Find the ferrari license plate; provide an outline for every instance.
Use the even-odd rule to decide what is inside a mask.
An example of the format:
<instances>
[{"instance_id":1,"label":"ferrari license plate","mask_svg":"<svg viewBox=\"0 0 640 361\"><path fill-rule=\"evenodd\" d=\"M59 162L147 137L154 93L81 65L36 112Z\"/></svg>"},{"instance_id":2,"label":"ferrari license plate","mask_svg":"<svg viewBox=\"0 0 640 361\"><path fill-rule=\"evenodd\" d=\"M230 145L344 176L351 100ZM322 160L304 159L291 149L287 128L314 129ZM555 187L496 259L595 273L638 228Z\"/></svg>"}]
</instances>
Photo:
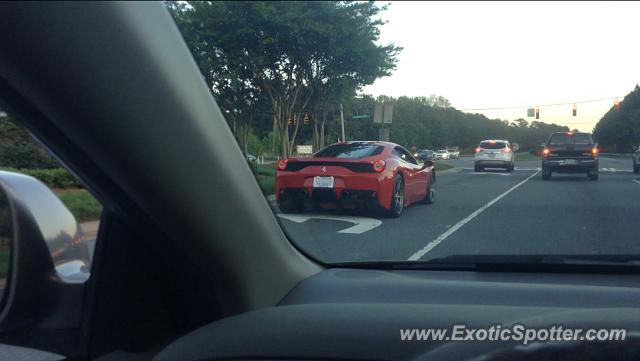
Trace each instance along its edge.
<instances>
[{"instance_id":1,"label":"ferrari license plate","mask_svg":"<svg viewBox=\"0 0 640 361\"><path fill-rule=\"evenodd\" d=\"M315 176L313 180L313 187L316 188L333 188L334 184L334 177L330 176Z\"/></svg>"}]
</instances>

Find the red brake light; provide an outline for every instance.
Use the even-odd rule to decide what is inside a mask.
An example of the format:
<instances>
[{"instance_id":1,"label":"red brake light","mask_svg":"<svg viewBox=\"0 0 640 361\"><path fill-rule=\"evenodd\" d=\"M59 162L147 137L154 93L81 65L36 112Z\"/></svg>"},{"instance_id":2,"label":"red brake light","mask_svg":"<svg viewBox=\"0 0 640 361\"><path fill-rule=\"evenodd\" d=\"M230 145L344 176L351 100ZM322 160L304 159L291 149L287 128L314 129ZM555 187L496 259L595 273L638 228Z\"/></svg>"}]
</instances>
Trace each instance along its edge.
<instances>
[{"instance_id":1,"label":"red brake light","mask_svg":"<svg viewBox=\"0 0 640 361\"><path fill-rule=\"evenodd\" d=\"M503 153L507 153L510 152L510 149L508 148L504 148L500 151Z\"/></svg>"},{"instance_id":2,"label":"red brake light","mask_svg":"<svg viewBox=\"0 0 640 361\"><path fill-rule=\"evenodd\" d=\"M476 153L481 152L483 149L481 147L477 147L475 150Z\"/></svg>"},{"instance_id":3,"label":"red brake light","mask_svg":"<svg viewBox=\"0 0 640 361\"><path fill-rule=\"evenodd\" d=\"M496 140L490 140L491 145L492 144L495 144L496 142Z\"/></svg>"},{"instance_id":4,"label":"red brake light","mask_svg":"<svg viewBox=\"0 0 640 361\"><path fill-rule=\"evenodd\" d=\"M542 154L543 152L543 156L548 156L550 152L550 149L548 148L544 148Z\"/></svg>"},{"instance_id":5,"label":"red brake light","mask_svg":"<svg viewBox=\"0 0 640 361\"><path fill-rule=\"evenodd\" d=\"M599 149L597 147L593 147L592 150L592 154L593 156L597 156L599 152Z\"/></svg>"},{"instance_id":6,"label":"red brake light","mask_svg":"<svg viewBox=\"0 0 640 361\"><path fill-rule=\"evenodd\" d=\"M373 163L373 170L376 172L382 172L384 169L386 164L384 160L378 160Z\"/></svg>"},{"instance_id":7,"label":"red brake light","mask_svg":"<svg viewBox=\"0 0 640 361\"><path fill-rule=\"evenodd\" d=\"M286 159L279 159L277 163L277 169L281 171L282 171L286 170L288 162Z\"/></svg>"}]
</instances>

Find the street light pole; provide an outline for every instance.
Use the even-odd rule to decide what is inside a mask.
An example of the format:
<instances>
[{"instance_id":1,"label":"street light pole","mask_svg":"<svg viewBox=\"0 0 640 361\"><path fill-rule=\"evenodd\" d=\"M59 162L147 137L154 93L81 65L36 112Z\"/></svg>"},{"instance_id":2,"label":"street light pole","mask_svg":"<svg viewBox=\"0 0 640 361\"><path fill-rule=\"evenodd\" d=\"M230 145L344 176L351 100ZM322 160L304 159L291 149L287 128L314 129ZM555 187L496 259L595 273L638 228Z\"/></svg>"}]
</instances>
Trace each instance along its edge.
<instances>
[{"instance_id":1,"label":"street light pole","mask_svg":"<svg viewBox=\"0 0 640 361\"><path fill-rule=\"evenodd\" d=\"M343 110L343 106L341 102L340 107L341 126L342 140L344 142L346 142L345 130L344 121Z\"/></svg>"}]
</instances>

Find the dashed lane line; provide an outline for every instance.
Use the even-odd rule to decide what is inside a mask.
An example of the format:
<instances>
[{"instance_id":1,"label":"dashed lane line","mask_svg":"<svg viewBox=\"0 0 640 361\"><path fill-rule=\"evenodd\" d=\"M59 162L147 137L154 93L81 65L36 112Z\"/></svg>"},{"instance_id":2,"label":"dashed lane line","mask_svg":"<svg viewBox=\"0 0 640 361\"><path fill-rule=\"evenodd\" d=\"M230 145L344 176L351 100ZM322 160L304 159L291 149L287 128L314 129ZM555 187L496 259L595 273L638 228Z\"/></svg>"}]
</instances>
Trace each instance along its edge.
<instances>
[{"instance_id":1,"label":"dashed lane line","mask_svg":"<svg viewBox=\"0 0 640 361\"><path fill-rule=\"evenodd\" d=\"M537 170L532 174L503 193L498 196L463 219L454 225L435 239L429 242L421 249L416 252L407 259L410 261L417 261L419 260L430 251L466 224L475 218L491 206L538 174L541 171Z\"/></svg>"}]
</instances>

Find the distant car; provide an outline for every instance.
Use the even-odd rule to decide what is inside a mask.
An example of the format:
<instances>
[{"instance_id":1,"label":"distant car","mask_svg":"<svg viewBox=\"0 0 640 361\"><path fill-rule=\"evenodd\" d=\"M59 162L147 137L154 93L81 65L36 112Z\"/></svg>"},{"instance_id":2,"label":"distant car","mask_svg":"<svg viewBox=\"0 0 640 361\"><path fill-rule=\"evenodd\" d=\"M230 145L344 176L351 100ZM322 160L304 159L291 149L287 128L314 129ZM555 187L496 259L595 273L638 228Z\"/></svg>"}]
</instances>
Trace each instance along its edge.
<instances>
[{"instance_id":1,"label":"distant car","mask_svg":"<svg viewBox=\"0 0 640 361\"><path fill-rule=\"evenodd\" d=\"M636 173L640 173L640 146L636 146L638 147L634 147L634 151L632 155L633 161L633 172Z\"/></svg>"},{"instance_id":2,"label":"distant car","mask_svg":"<svg viewBox=\"0 0 640 361\"><path fill-rule=\"evenodd\" d=\"M456 148L447 149L447 150L450 154L450 158L453 159L459 159L459 154L460 154L458 149Z\"/></svg>"},{"instance_id":3,"label":"distant car","mask_svg":"<svg viewBox=\"0 0 640 361\"><path fill-rule=\"evenodd\" d=\"M407 205L418 202L432 203L435 197L436 179L433 162L420 163L404 148L394 143L374 141L358 141L337 143L324 148L311 157L282 159L277 162L275 193L279 209L285 213L296 213L308 208L383 208L390 216L398 217Z\"/></svg>"},{"instance_id":4,"label":"distant car","mask_svg":"<svg viewBox=\"0 0 640 361\"><path fill-rule=\"evenodd\" d=\"M436 151L436 159L440 159L447 160L451 158L451 154L445 149L446 150L440 150Z\"/></svg>"},{"instance_id":5,"label":"distant car","mask_svg":"<svg viewBox=\"0 0 640 361\"><path fill-rule=\"evenodd\" d=\"M414 157L422 161L428 160L431 161L436 159L435 152L432 150L427 149L423 149L414 154Z\"/></svg>"},{"instance_id":6,"label":"distant car","mask_svg":"<svg viewBox=\"0 0 640 361\"><path fill-rule=\"evenodd\" d=\"M482 171L486 168L503 168L508 172L514 171L515 155L508 140L483 140L475 150L474 169L477 172Z\"/></svg>"},{"instance_id":7,"label":"distant car","mask_svg":"<svg viewBox=\"0 0 640 361\"><path fill-rule=\"evenodd\" d=\"M557 132L551 134L544 146L542 154L542 169L541 171L543 180L549 180L553 172L564 173L586 173L591 180L598 180L598 164L599 150L597 145L594 141L591 134L579 132Z\"/></svg>"}]
</instances>

